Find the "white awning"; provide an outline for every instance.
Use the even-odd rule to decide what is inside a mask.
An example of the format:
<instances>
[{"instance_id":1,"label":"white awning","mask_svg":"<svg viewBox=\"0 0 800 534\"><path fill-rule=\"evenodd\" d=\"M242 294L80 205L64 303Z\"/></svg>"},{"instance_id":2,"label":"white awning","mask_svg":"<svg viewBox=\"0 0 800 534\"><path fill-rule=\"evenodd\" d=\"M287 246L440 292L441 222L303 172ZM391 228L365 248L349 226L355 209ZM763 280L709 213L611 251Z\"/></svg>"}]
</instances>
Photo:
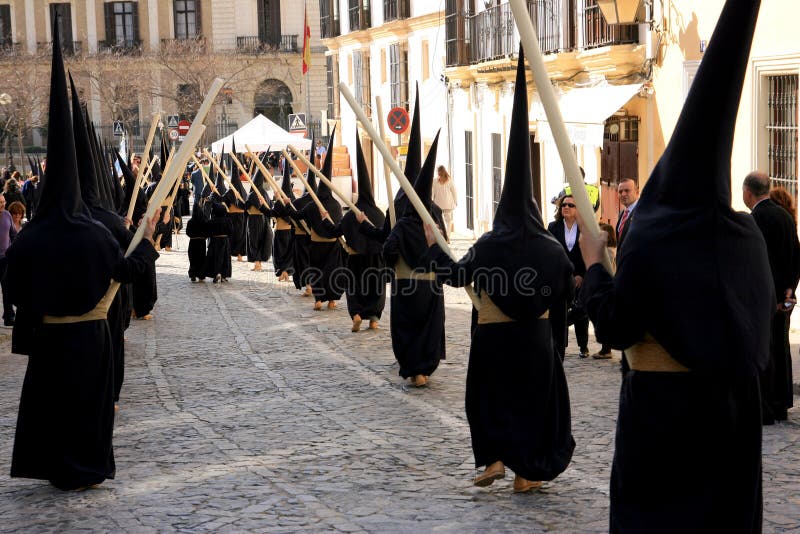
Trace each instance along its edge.
<instances>
[{"instance_id":1,"label":"white awning","mask_svg":"<svg viewBox=\"0 0 800 534\"><path fill-rule=\"evenodd\" d=\"M559 101L559 105L568 133L574 145L589 145L601 147L603 143L604 125L605 120L626 104L637 93L643 84L616 85L606 85L587 88L577 88L561 95ZM534 98L534 115L539 124L538 129L540 140L553 142L553 137L542 106L539 100Z\"/></svg>"},{"instance_id":2,"label":"white awning","mask_svg":"<svg viewBox=\"0 0 800 534\"><path fill-rule=\"evenodd\" d=\"M246 145L256 152L263 151L269 149L273 151L283 150L290 144L301 150L310 150L312 142L301 134L289 133L265 117L260 113L234 133L212 143L212 153L217 154L230 151L234 140L238 151L244 151Z\"/></svg>"}]
</instances>

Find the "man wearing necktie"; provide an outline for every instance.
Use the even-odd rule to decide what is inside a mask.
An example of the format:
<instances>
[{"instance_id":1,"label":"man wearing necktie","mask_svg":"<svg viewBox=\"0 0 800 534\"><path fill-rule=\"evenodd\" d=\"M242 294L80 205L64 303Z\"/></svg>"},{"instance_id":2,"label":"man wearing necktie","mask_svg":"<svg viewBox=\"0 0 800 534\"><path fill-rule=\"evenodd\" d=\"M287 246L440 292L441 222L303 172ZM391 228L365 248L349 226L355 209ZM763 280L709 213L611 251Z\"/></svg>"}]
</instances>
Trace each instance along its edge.
<instances>
[{"instance_id":1,"label":"man wearing necktie","mask_svg":"<svg viewBox=\"0 0 800 534\"><path fill-rule=\"evenodd\" d=\"M632 222L633 213L638 202L639 192L638 186L634 179L629 178L620 182L618 186L618 194L620 203L626 208L620 213L616 229L618 250L622 248L623 241Z\"/></svg>"}]
</instances>

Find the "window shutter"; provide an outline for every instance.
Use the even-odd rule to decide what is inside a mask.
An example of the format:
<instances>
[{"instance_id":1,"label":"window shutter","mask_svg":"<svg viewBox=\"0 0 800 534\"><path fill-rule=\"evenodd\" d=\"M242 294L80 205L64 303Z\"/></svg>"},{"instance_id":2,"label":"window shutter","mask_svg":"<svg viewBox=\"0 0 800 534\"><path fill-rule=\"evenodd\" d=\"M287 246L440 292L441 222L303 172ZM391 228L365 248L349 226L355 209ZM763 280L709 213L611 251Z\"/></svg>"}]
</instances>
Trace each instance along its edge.
<instances>
[{"instance_id":1,"label":"window shutter","mask_svg":"<svg viewBox=\"0 0 800 534\"><path fill-rule=\"evenodd\" d=\"M634 179L638 184L638 143L634 141L632 142L621 142L619 146L619 180Z\"/></svg>"},{"instance_id":2,"label":"window shutter","mask_svg":"<svg viewBox=\"0 0 800 534\"><path fill-rule=\"evenodd\" d=\"M195 36L199 37L203 35L202 27L201 4L201 0L194 0L195 8L195 16L196 32Z\"/></svg>"},{"instance_id":3,"label":"window shutter","mask_svg":"<svg viewBox=\"0 0 800 534\"><path fill-rule=\"evenodd\" d=\"M133 26L133 34L131 37L133 40L135 45L137 45L140 39L139 22L139 2L133 2L132 16Z\"/></svg>"}]
</instances>

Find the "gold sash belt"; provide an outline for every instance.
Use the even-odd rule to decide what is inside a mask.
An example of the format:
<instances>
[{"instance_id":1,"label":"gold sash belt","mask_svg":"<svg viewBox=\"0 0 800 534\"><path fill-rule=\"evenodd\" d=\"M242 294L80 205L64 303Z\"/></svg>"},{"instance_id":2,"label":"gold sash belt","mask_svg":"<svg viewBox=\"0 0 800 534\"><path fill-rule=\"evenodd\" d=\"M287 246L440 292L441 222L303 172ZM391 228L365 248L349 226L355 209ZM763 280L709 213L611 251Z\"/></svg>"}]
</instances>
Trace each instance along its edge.
<instances>
[{"instance_id":1,"label":"gold sash belt","mask_svg":"<svg viewBox=\"0 0 800 534\"><path fill-rule=\"evenodd\" d=\"M335 242L337 240L334 238L324 238L320 236L312 229L311 230L311 238L310 238L312 242L325 243Z\"/></svg>"},{"instance_id":2,"label":"gold sash belt","mask_svg":"<svg viewBox=\"0 0 800 534\"><path fill-rule=\"evenodd\" d=\"M431 272L413 272L411 269L402 257L400 255L394 267L395 271L395 279L411 279L418 280L435 281L435 273Z\"/></svg>"},{"instance_id":3,"label":"gold sash belt","mask_svg":"<svg viewBox=\"0 0 800 534\"><path fill-rule=\"evenodd\" d=\"M632 370L651 372L689 372L690 370L671 357L667 351L649 334L646 334L642 341L625 350L624 354Z\"/></svg>"},{"instance_id":4,"label":"gold sash belt","mask_svg":"<svg viewBox=\"0 0 800 534\"><path fill-rule=\"evenodd\" d=\"M235 206L229 206L228 208L228 212L233 214L244 213L244 210L239 208Z\"/></svg>"},{"instance_id":5,"label":"gold sash belt","mask_svg":"<svg viewBox=\"0 0 800 534\"><path fill-rule=\"evenodd\" d=\"M68 324L107 319L107 313L121 283L112 280L108 289L95 308L86 313L79 316L55 316L45 315L43 318L43 324Z\"/></svg>"},{"instance_id":6,"label":"gold sash belt","mask_svg":"<svg viewBox=\"0 0 800 534\"><path fill-rule=\"evenodd\" d=\"M210 237L219 238L225 238L230 237L227 235L214 235Z\"/></svg>"},{"instance_id":7,"label":"gold sash belt","mask_svg":"<svg viewBox=\"0 0 800 534\"><path fill-rule=\"evenodd\" d=\"M276 221L276 230L290 230L293 226L283 218L277 218Z\"/></svg>"},{"instance_id":8,"label":"gold sash belt","mask_svg":"<svg viewBox=\"0 0 800 534\"><path fill-rule=\"evenodd\" d=\"M299 227L295 227L295 235L308 235L307 232Z\"/></svg>"},{"instance_id":9,"label":"gold sash belt","mask_svg":"<svg viewBox=\"0 0 800 534\"><path fill-rule=\"evenodd\" d=\"M250 215L263 215L261 211L258 208L251 206L249 207L248 208L247 213Z\"/></svg>"},{"instance_id":10,"label":"gold sash belt","mask_svg":"<svg viewBox=\"0 0 800 534\"><path fill-rule=\"evenodd\" d=\"M515 322L515 319L508 316L495 304L487 294L481 292L480 299L480 308L478 312L478 324L489 324ZM549 310L543 313L538 319L549 319Z\"/></svg>"}]
</instances>

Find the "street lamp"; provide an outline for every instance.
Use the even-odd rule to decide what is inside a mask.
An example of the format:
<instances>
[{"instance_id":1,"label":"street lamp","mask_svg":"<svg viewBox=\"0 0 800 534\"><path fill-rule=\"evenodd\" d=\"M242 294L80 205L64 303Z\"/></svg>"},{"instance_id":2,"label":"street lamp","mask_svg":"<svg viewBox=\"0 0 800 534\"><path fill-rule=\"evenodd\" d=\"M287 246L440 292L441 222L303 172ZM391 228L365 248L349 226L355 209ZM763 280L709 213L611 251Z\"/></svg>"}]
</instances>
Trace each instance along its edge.
<instances>
[{"instance_id":1,"label":"street lamp","mask_svg":"<svg viewBox=\"0 0 800 534\"><path fill-rule=\"evenodd\" d=\"M642 6L642 0L597 0L597 4L608 25L633 24L641 21L638 15Z\"/></svg>"}]
</instances>

